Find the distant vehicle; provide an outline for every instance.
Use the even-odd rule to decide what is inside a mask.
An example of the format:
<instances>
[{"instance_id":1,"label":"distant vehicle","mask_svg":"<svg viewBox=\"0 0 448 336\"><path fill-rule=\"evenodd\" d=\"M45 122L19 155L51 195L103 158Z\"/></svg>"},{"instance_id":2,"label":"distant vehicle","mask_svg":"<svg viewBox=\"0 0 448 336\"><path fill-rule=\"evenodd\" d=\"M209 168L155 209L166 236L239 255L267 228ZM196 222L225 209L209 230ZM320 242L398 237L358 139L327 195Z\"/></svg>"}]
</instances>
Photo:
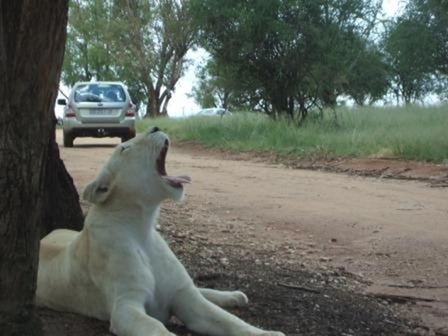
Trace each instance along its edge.
<instances>
[{"instance_id":1,"label":"distant vehicle","mask_svg":"<svg viewBox=\"0 0 448 336\"><path fill-rule=\"evenodd\" d=\"M222 117L227 116L231 116L232 114L231 112L226 109L222 108L205 108L207 109L203 109L197 112L195 115L200 116L220 116Z\"/></svg>"},{"instance_id":2,"label":"distant vehicle","mask_svg":"<svg viewBox=\"0 0 448 336\"><path fill-rule=\"evenodd\" d=\"M73 142L76 137L120 137L123 143L136 135L135 127L136 113L135 108L127 89L123 83L119 82L78 82L74 86L68 98L68 102L64 99L58 99L57 103L60 105L65 105L62 121L63 135L63 143L65 147L73 147Z\"/></svg>"}]
</instances>

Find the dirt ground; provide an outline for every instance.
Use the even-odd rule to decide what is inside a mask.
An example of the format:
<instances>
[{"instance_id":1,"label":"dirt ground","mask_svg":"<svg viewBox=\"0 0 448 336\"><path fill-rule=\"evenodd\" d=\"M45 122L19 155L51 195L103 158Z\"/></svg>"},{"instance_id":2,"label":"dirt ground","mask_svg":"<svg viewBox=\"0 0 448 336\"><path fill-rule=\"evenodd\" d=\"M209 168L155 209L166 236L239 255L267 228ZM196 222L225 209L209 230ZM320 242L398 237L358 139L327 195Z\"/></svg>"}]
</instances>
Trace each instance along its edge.
<instances>
[{"instance_id":1,"label":"dirt ground","mask_svg":"<svg viewBox=\"0 0 448 336\"><path fill-rule=\"evenodd\" d=\"M362 160L323 162L297 162L269 157L259 157L206 150L191 144L174 144L168 153L167 168L171 175L190 175L194 182L187 186L187 198L182 204L168 203L163 206L160 221L162 233L197 282L203 286L224 289L241 289L247 293L251 302L249 307L233 311L249 322L267 329L280 330L289 335L448 335L448 209L448 166L421 164L374 158ZM87 139L75 139L75 148L61 148L61 155L80 192L94 176L118 142L117 139ZM70 314L40 309L47 335L108 335L108 324ZM169 328L179 335L194 335L185 330L179 322L173 320Z\"/></svg>"}]
</instances>

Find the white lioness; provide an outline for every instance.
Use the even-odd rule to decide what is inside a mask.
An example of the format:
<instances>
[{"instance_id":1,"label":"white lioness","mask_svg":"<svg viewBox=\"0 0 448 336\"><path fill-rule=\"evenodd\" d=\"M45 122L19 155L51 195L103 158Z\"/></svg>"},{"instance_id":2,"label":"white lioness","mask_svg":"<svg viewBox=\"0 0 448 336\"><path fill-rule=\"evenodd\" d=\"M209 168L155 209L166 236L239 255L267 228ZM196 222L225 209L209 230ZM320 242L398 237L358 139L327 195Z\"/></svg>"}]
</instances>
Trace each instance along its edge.
<instances>
[{"instance_id":1,"label":"white lioness","mask_svg":"<svg viewBox=\"0 0 448 336\"><path fill-rule=\"evenodd\" d=\"M202 334L219 336L248 335L283 336L281 332L264 331L246 323L219 307L247 304L247 297L240 291L229 292L197 288L183 266L155 228L161 202L166 199L180 200L183 196L183 184L191 181L187 176L171 177L166 174L165 161L168 148L168 138L165 134L154 128L118 146L99 174L85 189L83 197L93 204L85 220L85 227L80 233L68 230L55 230L41 241L37 294L37 304L62 311L69 311L109 321L111 331L120 336L147 336L172 335L163 324L174 314L191 330Z\"/></svg>"}]
</instances>

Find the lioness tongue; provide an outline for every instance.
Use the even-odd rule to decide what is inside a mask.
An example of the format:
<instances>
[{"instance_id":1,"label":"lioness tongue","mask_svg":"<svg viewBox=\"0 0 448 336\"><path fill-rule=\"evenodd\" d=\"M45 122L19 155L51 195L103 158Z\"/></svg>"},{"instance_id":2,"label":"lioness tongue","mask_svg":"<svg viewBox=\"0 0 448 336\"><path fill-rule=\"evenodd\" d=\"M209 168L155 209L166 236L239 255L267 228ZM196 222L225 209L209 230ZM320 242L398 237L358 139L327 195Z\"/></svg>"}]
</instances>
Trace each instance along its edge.
<instances>
[{"instance_id":1,"label":"lioness tongue","mask_svg":"<svg viewBox=\"0 0 448 336\"><path fill-rule=\"evenodd\" d=\"M188 176L176 176L178 177L174 177L173 180L178 183L184 184L185 183L191 183L191 178Z\"/></svg>"},{"instance_id":2,"label":"lioness tongue","mask_svg":"<svg viewBox=\"0 0 448 336\"><path fill-rule=\"evenodd\" d=\"M174 186L178 186L182 185L186 183L191 183L191 178L188 176L179 176L175 177L169 176L164 176L164 177L167 181L169 183Z\"/></svg>"}]
</instances>

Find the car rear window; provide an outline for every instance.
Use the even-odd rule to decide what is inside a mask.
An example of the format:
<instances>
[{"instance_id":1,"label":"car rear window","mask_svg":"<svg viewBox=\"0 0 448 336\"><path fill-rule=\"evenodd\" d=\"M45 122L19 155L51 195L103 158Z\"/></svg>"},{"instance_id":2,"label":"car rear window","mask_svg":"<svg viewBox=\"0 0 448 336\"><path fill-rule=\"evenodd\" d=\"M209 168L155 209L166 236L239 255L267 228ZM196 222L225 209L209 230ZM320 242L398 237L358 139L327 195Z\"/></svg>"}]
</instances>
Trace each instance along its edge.
<instances>
[{"instance_id":1,"label":"car rear window","mask_svg":"<svg viewBox=\"0 0 448 336\"><path fill-rule=\"evenodd\" d=\"M78 103L81 102L126 102L126 95L124 90L122 86L118 84L108 84L90 83L88 84L81 84L76 86L74 94L74 101Z\"/></svg>"}]
</instances>

